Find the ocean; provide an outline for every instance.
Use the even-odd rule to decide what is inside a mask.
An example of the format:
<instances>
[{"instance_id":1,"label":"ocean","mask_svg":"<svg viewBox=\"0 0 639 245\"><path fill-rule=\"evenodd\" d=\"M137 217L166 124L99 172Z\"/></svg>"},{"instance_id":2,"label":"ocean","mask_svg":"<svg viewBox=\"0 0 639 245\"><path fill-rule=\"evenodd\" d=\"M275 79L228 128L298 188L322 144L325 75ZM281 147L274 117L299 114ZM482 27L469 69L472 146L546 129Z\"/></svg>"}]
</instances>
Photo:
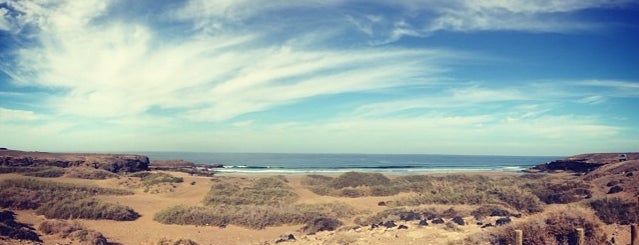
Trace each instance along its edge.
<instances>
[{"instance_id":1,"label":"ocean","mask_svg":"<svg viewBox=\"0 0 639 245\"><path fill-rule=\"evenodd\" d=\"M353 171L407 174L425 172L442 173L486 171L505 172L519 172L532 166L561 158L556 156L494 156L472 155L442 155L420 154L295 154L273 153L202 153L180 152L137 152L146 155L152 160L185 160L200 164L223 164L224 168L218 168L218 172L239 173L335 173Z\"/></svg>"}]
</instances>

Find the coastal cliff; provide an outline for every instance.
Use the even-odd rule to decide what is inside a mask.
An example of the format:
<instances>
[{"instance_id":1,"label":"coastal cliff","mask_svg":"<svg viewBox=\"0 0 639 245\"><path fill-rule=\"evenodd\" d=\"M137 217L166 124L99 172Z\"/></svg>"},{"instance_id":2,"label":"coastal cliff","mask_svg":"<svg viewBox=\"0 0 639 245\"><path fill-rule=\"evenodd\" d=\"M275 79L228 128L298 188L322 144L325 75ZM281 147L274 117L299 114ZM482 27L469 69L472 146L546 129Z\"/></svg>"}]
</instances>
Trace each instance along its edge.
<instances>
[{"instance_id":1,"label":"coastal cliff","mask_svg":"<svg viewBox=\"0 0 639 245\"><path fill-rule=\"evenodd\" d=\"M0 166L29 167L33 167L52 166L65 168L70 167L91 167L117 173L142 171L149 169L149 158L141 155L125 154L98 154L66 153L31 152L11 150L0 150Z\"/></svg>"}]
</instances>

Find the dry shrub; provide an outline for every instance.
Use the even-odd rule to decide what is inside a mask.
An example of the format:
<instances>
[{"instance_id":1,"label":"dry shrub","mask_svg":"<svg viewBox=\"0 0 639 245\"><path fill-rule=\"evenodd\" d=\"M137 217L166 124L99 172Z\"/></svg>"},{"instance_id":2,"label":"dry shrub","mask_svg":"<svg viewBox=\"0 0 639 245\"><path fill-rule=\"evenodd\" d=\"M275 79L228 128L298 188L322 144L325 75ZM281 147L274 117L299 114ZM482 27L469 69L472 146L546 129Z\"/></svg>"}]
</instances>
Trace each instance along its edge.
<instances>
[{"instance_id":1,"label":"dry shrub","mask_svg":"<svg viewBox=\"0 0 639 245\"><path fill-rule=\"evenodd\" d=\"M475 217L475 219L480 220L486 217L493 216L509 216L513 213L512 212L502 206L498 205L482 205L476 209L471 212L471 215Z\"/></svg>"},{"instance_id":2,"label":"dry shrub","mask_svg":"<svg viewBox=\"0 0 639 245\"><path fill-rule=\"evenodd\" d=\"M139 172L129 175L129 177L139 177L141 180L143 185L148 187L149 186L155 185L163 183L179 183L183 182L183 178L179 177L175 177L172 175L167 173L155 172Z\"/></svg>"},{"instance_id":3,"label":"dry shrub","mask_svg":"<svg viewBox=\"0 0 639 245\"><path fill-rule=\"evenodd\" d=\"M608 224L617 223L617 224L626 225L633 223L639 223L639 204L635 202L627 201L618 198L602 199L591 201L590 205L595 211L597 216L604 222Z\"/></svg>"},{"instance_id":4,"label":"dry shrub","mask_svg":"<svg viewBox=\"0 0 639 245\"><path fill-rule=\"evenodd\" d=\"M223 205L200 207L174 206L159 212L154 216L154 220L166 224L179 224L200 225L223 226L231 224L257 229L262 229L269 226L288 224L303 224L317 217L344 218L353 216L357 212L351 207L342 203L328 203L324 204L304 204L275 206L253 205Z\"/></svg>"},{"instance_id":5,"label":"dry shrub","mask_svg":"<svg viewBox=\"0 0 639 245\"><path fill-rule=\"evenodd\" d=\"M75 185L71 184L31 179L8 179L0 183L0 206L21 209L37 209L36 212L51 218L77 218L100 219L127 220L133 220L140 216L129 207L103 202L90 197L101 194L106 195L123 195L132 194L132 192L116 189L111 189L95 187Z\"/></svg>"},{"instance_id":6,"label":"dry shrub","mask_svg":"<svg viewBox=\"0 0 639 245\"><path fill-rule=\"evenodd\" d=\"M53 178L60 177L65 174L65 169L57 167L48 167L38 171L28 172L26 172L22 173L22 175L34 177L49 178Z\"/></svg>"},{"instance_id":7,"label":"dry shrub","mask_svg":"<svg viewBox=\"0 0 639 245\"><path fill-rule=\"evenodd\" d=\"M87 179L98 179L117 178L120 176L116 174L102 169L89 168L85 167L76 167L74 168L68 168L66 171L66 177L74 178Z\"/></svg>"},{"instance_id":8,"label":"dry shrub","mask_svg":"<svg viewBox=\"0 0 639 245\"><path fill-rule=\"evenodd\" d=\"M548 204L552 204L556 203L561 204L566 204L582 200L591 195L590 185L581 181L567 181L559 183L554 183L550 180L545 181L540 181L529 183L524 186L528 189L542 201Z\"/></svg>"},{"instance_id":9,"label":"dry shrub","mask_svg":"<svg viewBox=\"0 0 639 245\"><path fill-rule=\"evenodd\" d=\"M79 218L88 219L105 219L123 221L129 221L137 219L140 215L132 209L126 206L104 202L93 198L86 198L84 199L65 199L42 206L36 210L37 214L43 215L48 218L69 219Z\"/></svg>"},{"instance_id":10,"label":"dry shrub","mask_svg":"<svg viewBox=\"0 0 639 245\"><path fill-rule=\"evenodd\" d=\"M164 238L155 243L155 245L198 245L198 243L189 239L184 239L172 240Z\"/></svg>"},{"instance_id":11,"label":"dry shrub","mask_svg":"<svg viewBox=\"0 0 639 245\"><path fill-rule=\"evenodd\" d=\"M229 183L221 183L213 185L211 189L204 199L204 203L208 205L280 205L293 203L299 196L283 181L279 178L275 177L257 179L251 186L245 187L241 187L237 185Z\"/></svg>"},{"instance_id":12,"label":"dry shrub","mask_svg":"<svg viewBox=\"0 0 639 245\"><path fill-rule=\"evenodd\" d=\"M336 178L331 181L330 186L336 189L339 189L348 187L371 186L378 186L389 185L391 181L387 177L380 173L371 173L351 172L347 172L342 174Z\"/></svg>"},{"instance_id":13,"label":"dry shrub","mask_svg":"<svg viewBox=\"0 0 639 245\"><path fill-rule=\"evenodd\" d=\"M15 221L15 213L11 211L5 210L0 212L0 238L5 237L11 239L28 240L32 241L41 242L37 233L33 231L34 229L30 226L26 224Z\"/></svg>"},{"instance_id":14,"label":"dry shrub","mask_svg":"<svg viewBox=\"0 0 639 245\"><path fill-rule=\"evenodd\" d=\"M108 244L106 239L101 233L96 231L90 230L86 228L78 222L69 222L61 220L48 220L42 223L41 223L38 229L45 234L50 235L56 235L60 237L78 241L82 244L93 245L104 245Z\"/></svg>"},{"instance_id":15,"label":"dry shrub","mask_svg":"<svg viewBox=\"0 0 639 245\"><path fill-rule=\"evenodd\" d=\"M492 193L496 194L498 199L503 202L509 205L515 209L522 212L527 213L535 213L543 211L543 205L539 198L530 192L524 189L519 188L510 186L511 187L506 187L498 188Z\"/></svg>"},{"instance_id":16,"label":"dry shrub","mask_svg":"<svg viewBox=\"0 0 639 245\"><path fill-rule=\"evenodd\" d=\"M522 230L523 234L523 244L532 244L563 245L568 244L575 239L575 228L583 228L585 232L585 244L599 245L605 243L606 239L602 226L602 222L593 214L589 210L578 207L562 207L560 210L553 211L535 216L525 221L513 224L514 223L497 228L485 238L492 244L514 244L514 230Z\"/></svg>"}]
</instances>

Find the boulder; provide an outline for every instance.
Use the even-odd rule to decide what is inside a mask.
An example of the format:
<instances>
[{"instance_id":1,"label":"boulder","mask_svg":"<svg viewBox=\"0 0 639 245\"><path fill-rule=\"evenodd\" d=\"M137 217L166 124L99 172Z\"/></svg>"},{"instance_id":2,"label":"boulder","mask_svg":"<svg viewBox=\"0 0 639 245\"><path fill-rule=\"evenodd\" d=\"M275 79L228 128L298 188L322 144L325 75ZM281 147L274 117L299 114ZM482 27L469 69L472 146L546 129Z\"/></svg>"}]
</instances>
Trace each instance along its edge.
<instances>
[{"instance_id":1,"label":"boulder","mask_svg":"<svg viewBox=\"0 0 639 245\"><path fill-rule=\"evenodd\" d=\"M431 222L434 224L441 224L445 223L443 219L441 218L434 218Z\"/></svg>"},{"instance_id":2,"label":"boulder","mask_svg":"<svg viewBox=\"0 0 639 245\"><path fill-rule=\"evenodd\" d=\"M427 220L420 220L419 225L422 226L428 226L428 224Z\"/></svg>"},{"instance_id":3,"label":"boulder","mask_svg":"<svg viewBox=\"0 0 639 245\"><path fill-rule=\"evenodd\" d=\"M281 236L280 237L279 239L274 242L277 243L292 241L296 241L296 239L294 235L292 234L285 234Z\"/></svg>"},{"instance_id":4,"label":"boulder","mask_svg":"<svg viewBox=\"0 0 639 245\"><path fill-rule=\"evenodd\" d=\"M617 193L623 191L623 187L619 186L620 185L616 185L612 187L611 187L607 193L608 194L612 194Z\"/></svg>"},{"instance_id":5,"label":"boulder","mask_svg":"<svg viewBox=\"0 0 639 245\"><path fill-rule=\"evenodd\" d=\"M399 225L397 229L408 229L408 227L404 225Z\"/></svg>"},{"instance_id":6,"label":"boulder","mask_svg":"<svg viewBox=\"0 0 639 245\"><path fill-rule=\"evenodd\" d=\"M385 222L381 225L387 228L392 228L397 226L394 221L389 221Z\"/></svg>"},{"instance_id":7,"label":"boulder","mask_svg":"<svg viewBox=\"0 0 639 245\"><path fill-rule=\"evenodd\" d=\"M458 225L465 225L465 222L462 217L458 216L455 217L451 220Z\"/></svg>"},{"instance_id":8,"label":"boulder","mask_svg":"<svg viewBox=\"0 0 639 245\"><path fill-rule=\"evenodd\" d=\"M408 212L403 212L399 213L400 220L407 221L419 220L421 219L421 215L418 213L410 211L406 211Z\"/></svg>"},{"instance_id":9,"label":"boulder","mask_svg":"<svg viewBox=\"0 0 639 245\"><path fill-rule=\"evenodd\" d=\"M496 223L497 226L505 225L506 224L511 223L512 220L508 217L504 217L497 219L495 223Z\"/></svg>"}]
</instances>

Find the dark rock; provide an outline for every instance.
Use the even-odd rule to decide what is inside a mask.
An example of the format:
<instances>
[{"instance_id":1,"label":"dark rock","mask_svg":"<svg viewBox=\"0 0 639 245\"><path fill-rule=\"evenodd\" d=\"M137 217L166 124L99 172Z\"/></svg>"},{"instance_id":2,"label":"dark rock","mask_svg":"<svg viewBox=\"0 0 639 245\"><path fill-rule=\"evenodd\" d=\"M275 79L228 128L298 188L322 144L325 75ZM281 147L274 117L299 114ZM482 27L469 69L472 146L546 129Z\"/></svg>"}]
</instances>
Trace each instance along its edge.
<instances>
[{"instance_id":1,"label":"dark rock","mask_svg":"<svg viewBox=\"0 0 639 245\"><path fill-rule=\"evenodd\" d=\"M423 217L424 217L428 220L432 220L436 218L437 218L435 214L429 212L425 212L424 214L423 212Z\"/></svg>"},{"instance_id":2,"label":"dark rock","mask_svg":"<svg viewBox=\"0 0 639 245\"><path fill-rule=\"evenodd\" d=\"M428 224L427 220L420 220L419 225L422 226L428 226Z\"/></svg>"},{"instance_id":3,"label":"dark rock","mask_svg":"<svg viewBox=\"0 0 639 245\"><path fill-rule=\"evenodd\" d=\"M408 227L404 225L400 225L399 224L398 229L408 229Z\"/></svg>"},{"instance_id":4,"label":"dark rock","mask_svg":"<svg viewBox=\"0 0 639 245\"><path fill-rule=\"evenodd\" d=\"M505 225L506 224L511 223L512 220L508 217L502 217L504 218L500 218L495 221L497 222L495 222L497 226Z\"/></svg>"},{"instance_id":5,"label":"dark rock","mask_svg":"<svg viewBox=\"0 0 639 245\"><path fill-rule=\"evenodd\" d=\"M627 177L632 177L633 176L633 172L629 172L624 175Z\"/></svg>"},{"instance_id":6,"label":"dark rock","mask_svg":"<svg viewBox=\"0 0 639 245\"><path fill-rule=\"evenodd\" d=\"M419 220L421 219L421 215L418 213L410 211L406 212L402 212L399 214L400 220L407 221Z\"/></svg>"},{"instance_id":7,"label":"dark rock","mask_svg":"<svg viewBox=\"0 0 639 245\"><path fill-rule=\"evenodd\" d=\"M564 159L560 160L557 160L542 164L534 166L532 169L549 172L559 170L566 171L570 171L574 172L581 173L589 172L598 168L606 164L601 163L596 163L590 162L586 159Z\"/></svg>"},{"instance_id":8,"label":"dark rock","mask_svg":"<svg viewBox=\"0 0 639 245\"><path fill-rule=\"evenodd\" d=\"M382 226L386 227L387 228L392 228L396 226L397 226L394 221L386 221L388 222L384 222Z\"/></svg>"},{"instance_id":9,"label":"dark rock","mask_svg":"<svg viewBox=\"0 0 639 245\"><path fill-rule=\"evenodd\" d=\"M283 235L279 238L279 239L274 242L277 243L292 241L296 241L296 239L294 235L292 234L285 234Z\"/></svg>"},{"instance_id":10,"label":"dark rock","mask_svg":"<svg viewBox=\"0 0 639 245\"><path fill-rule=\"evenodd\" d=\"M617 193L623 191L623 187L619 186L620 185L616 185L612 187L611 187L607 193L608 194L612 194Z\"/></svg>"},{"instance_id":11,"label":"dark rock","mask_svg":"<svg viewBox=\"0 0 639 245\"><path fill-rule=\"evenodd\" d=\"M434 218L431 222L431 223L436 224L441 224L445 223L443 219L441 218Z\"/></svg>"},{"instance_id":12,"label":"dark rock","mask_svg":"<svg viewBox=\"0 0 639 245\"><path fill-rule=\"evenodd\" d=\"M333 231L343 224L342 222L338 220L333 218L323 217L318 217L308 222L303 228L302 226L302 231L303 231L308 234L313 234L320 231Z\"/></svg>"},{"instance_id":13,"label":"dark rock","mask_svg":"<svg viewBox=\"0 0 639 245\"><path fill-rule=\"evenodd\" d=\"M516 213L518 214L513 214L510 216L517 218L521 218L522 216L522 214L520 213Z\"/></svg>"},{"instance_id":14,"label":"dark rock","mask_svg":"<svg viewBox=\"0 0 639 245\"><path fill-rule=\"evenodd\" d=\"M457 216L453 218L452 221L453 222L459 225L465 225L465 222L462 217L458 216Z\"/></svg>"},{"instance_id":15,"label":"dark rock","mask_svg":"<svg viewBox=\"0 0 639 245\"><path fill-rule=\"evenodd\" d=\"M490 223L486 224L480 227L483 228L492 227L494 226Z\"/></svg>"},{"instance_id":16,"label":"dark rock","mask_svg":"<svg viewBox=\"0 0 639 245\"><path fill-rule=\"evenodd\" d=\"M379 227L379 225L377 224L371 224L371 229L374 229Z\"/></svg>"},{"instance_id":17,"label":"dark rock","mask_svg":"<svg viewBox=\"0 0 639 245\"><path fill-rule=\"evenodd\" d=\"M383 201L381 201L376 204L379 206L386 206L386 203Z\"/></svg>"},{"instance_id":18,"label":"dark rock","mask_svg":"<svg viewBox=\"0 0 639 245\"><path fill-rule=\"evenodd\" d=\"M502 209L493 209L490 214L489 216L510 216L510 212L506 210Z\"/></svg>"},{"instance_id":19,"label":"dark rock","mask_svg":"<svg viewBox=\"0 0 639 245\"><path fill-rule=\"evenodd\" d=\"M483 225L483 222L476 222L476 225L481 226Z\"/></svg>"}]
</instances>

